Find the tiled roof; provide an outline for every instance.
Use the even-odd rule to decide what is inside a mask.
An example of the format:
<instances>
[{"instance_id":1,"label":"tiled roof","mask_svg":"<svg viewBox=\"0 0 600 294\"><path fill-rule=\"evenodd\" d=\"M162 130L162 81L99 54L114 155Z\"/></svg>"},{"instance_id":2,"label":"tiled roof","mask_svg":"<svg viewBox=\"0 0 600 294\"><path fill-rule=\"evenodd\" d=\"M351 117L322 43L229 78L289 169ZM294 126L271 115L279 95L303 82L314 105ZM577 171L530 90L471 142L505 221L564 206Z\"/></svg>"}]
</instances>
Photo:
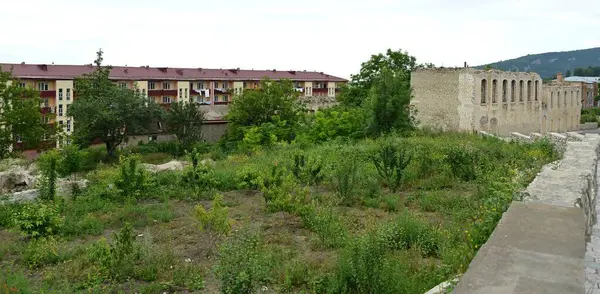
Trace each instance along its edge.
<instances>
[{"instance_id":1,"label":"tiled roof","mask_svg":"<svg viewBox=\"0 0 600 294\"><path fill-rule=\"evenodd\" d=\"M564 78L565 81L574 82L596 83L600 83L600 77L593 77L575 76L572 76Z\"/></svg>"},{"instance_id":2,"label":"tiled roof","mask_svg":"<svg viewBox=\"0 0 600 294\"><path fill-rule=\"evenodd\" d=\"M317 81L346 82L347 80L320 72L298 71L262 70L218 69L190 68L171 68L149 67L134 67L114 66L110 75L111 79L118 80L177 80L181 81L190 80L259 80L265 77L277 80L280 79L288 79L296 81ZM94 70L94 66L88 65L52 65L30 64L0 64L3 71L9 71L12 69L13 76L24 79L28 78L43 79L72 79L86 73L90 73Z\"/></svg>"}]
</instances>

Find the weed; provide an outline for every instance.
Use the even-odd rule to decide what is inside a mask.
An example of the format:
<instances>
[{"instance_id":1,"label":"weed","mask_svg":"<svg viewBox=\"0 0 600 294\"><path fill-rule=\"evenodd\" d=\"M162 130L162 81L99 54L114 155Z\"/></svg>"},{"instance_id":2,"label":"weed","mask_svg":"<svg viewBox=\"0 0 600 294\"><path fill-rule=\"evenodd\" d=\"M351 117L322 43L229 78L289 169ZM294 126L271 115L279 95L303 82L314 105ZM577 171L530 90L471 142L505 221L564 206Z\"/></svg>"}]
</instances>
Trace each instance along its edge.
<instances>
[{"instance_id":1,"label":"weed","mask_svg":"<svg viewBox=\"0 0 600 294\"><path fill-rule=\"evenodd\" d=\"M200 224L200 230L203 231L207 229L218 234L226 235L230 232L231 228L231 224L228 218L228 208L223 206L223 196L218 193L213 201L211 209L207 212L202 205L197 205L195 208L195 213L196 217Z\"/></svg>"},{"instance_id":2,"label":"weed","mask_svg":"<svg viewBox=\"0 0 600 294\"><path fill-rule=\"evenodd\" d=\"M119 189L122 201L127 198L138 198L146 195L149 187L148 172L139 165L140 156L136 155L130 155L125 157L120 157L119 168L119 175L115 184L118 189Z\"/></svg>"},{"instance_id":3,"label":"weed","mask_svg":"<svg viewBox=\"0 0 600 294\"><path fill-rule=\"evenodd\" d=\"M13 220L15 225L21 232L24 236L28 236L36 238L53 235L59 232L63 226L65 220L60 215L55 204L51 203L37 202L23 205L21 209L15 212L13 216Z\"/></svg>"},{"instance_id":4,"label":"weed","mask_svg":"<svg viewBox=\"0 0 600 294\"><path fill-rule=\"evenodd\" d=\"M347 232L338 216L331 207L318 207L310 206L301 213L302 218L305 226L317 234L322 245L327 248L338 248L344 245L347 238Z\"/></svg>"},{"instance_id":5,"label":"weed","mask_svg":"<svg viewBox=\"0 0 600 294\"><path fill-rule=\"evenodd\" d=\"M400 186L404 175L404 171L412 159L412 156L404 149L399 150L399 148L391 143L388 143L382 147L376 156L371 156L371 160L375 166L380 177L385 180L393 193L395 193Z\"/></svg>"},{"instance_id":6,"label":"weed","mask_svg":"<svg viewBox=\"0 0 600 294\"><path fill-rule=\"evenodd\" d=\"M295 178L310 185L317 185L321 183L323 179L322 167L322 163L318 160L309 160L308 156L304 154L295 154L293 159L293 163L291 167L291 171Z\"/></svg>"},{"instance_id":7,"label":"weed","mask_svg":"<svg viewBox=\"0 0 600 294\"><path fill-rule=\"evenodd\" d=\"M67 250L65 250L64 244L60 244L57 240L50 236L50 237L34 239L29 242L28 243L23 250L22 255L23 261L31 268L37 268L45 265L54 264L71 258L74 253Z\"/></svg>"},{"instance_id":8,"label":"weed","mask_svg":"<svg viewBox=\"0 0 600 294\"><path fill-rule=\"evenodd\" d=\"M356 155L347 154L339 160L334 168L332 176L332 183L335 190L342 201L343 202L348 204L354 202L355 193L358 185L358 166L355 157Z\"/></svg>"}]
</instances>

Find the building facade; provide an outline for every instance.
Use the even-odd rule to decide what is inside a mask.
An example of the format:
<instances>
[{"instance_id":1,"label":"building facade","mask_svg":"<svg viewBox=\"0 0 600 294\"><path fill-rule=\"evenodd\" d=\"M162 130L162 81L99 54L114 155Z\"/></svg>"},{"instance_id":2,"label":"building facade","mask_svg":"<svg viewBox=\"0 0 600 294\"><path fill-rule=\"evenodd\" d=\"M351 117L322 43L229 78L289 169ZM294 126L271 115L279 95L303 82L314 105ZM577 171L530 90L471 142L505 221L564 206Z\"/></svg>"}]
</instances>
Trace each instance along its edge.
<instances>
[{"instance_id":1,"label":"building facade","mask_svg":"<svg viewBox=\"0 0 600 294\"><path fill-rule=\"evenodd\" d=\"M432 69L418 69L411 74L411 85L414 91L411 106L415 111L416 118L421 126L448 131L484 131L495 134L505 136L513 132L530 133L577 129L579 125L580 102L572 105L569 100L561 99L561 103L569 101L568 104L549 108L548 101L552 100L551 93L570 94L572 90L574 95L581 95L580 91L575 91L576 87L562 83L546 88L538 74L521 72L508 72L497 70L482 70L471 68L436 68Z\"/></svg>"},{"instance_id":2,"label":"building facade","mask_svg":"<svg viewBox=\"0 0 600 294\"><path fill-rule=\"evenodd\" d=\"M288 79L293 82L295 90L299 92L300 100L307 104L308 109L313 110L334 105L341 85L348 80L319 72L262 70L183 68L151 67L147 66L138 67L116 66L111 69L110 77L119 87L138 90L145 96L166 107L172 102L197 103L207 112L207 119L212 123L224 122L224 116L236 94L240 94L245 90L259 87L260 79L269 78L273 80ZM20 63L22 64L0 64L3 71L10 71L23 87L31 87L40 91L42 112L56 114L55 121L48 119L48 123L55 123L62 127L68 139L74 129L74 123L67 110L76 98L74 87L74 78L94 71L95 67L91 65L53 65Z\"/></svg>"},{"instance_id":3,"label":"building facade","mask_svg":"<svg viewBox=\"0 0 600 294\"><path fill-rule=\"evenodd\" d=\"M574 76L564 78L564 81L578 85L581 89L583 102L583 108L595 107L600 106L600 101L596 103L595 98L596 96L600 95L599 86L600 81L600 77L590 77Z\"/></svg>"}]
</instances>

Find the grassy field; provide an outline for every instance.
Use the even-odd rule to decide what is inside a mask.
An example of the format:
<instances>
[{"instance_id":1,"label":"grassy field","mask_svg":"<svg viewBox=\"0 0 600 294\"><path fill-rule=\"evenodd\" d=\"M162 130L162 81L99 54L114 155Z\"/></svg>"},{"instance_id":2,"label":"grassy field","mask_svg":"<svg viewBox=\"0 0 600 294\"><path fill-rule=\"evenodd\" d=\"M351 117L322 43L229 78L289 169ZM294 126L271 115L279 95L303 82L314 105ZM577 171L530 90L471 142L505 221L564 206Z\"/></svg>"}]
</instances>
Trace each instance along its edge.
<instances>
[{"instance_id":1,"label":"grassy field","mask_svg":"<svg viewBox=\"0 0 600 294\"><path fill-rule=\"evenodd\" d=\"M68 293L72 292L105 293L160 293L164 292L233 293L420 293L464 271L477 250L486 240L517 191L528 184L542 165L557 159L557 155L546 141L524 146L469 134L419 134L405 138L393 137L305 146L283 145L249 154L222 155L218 151L180 158L192 163L183 171L172 171L150 174L140 169L135 156L126 157L119 163L100 165L84 175L91 184L76 197L60 197L50 202L0 206L0 293ZM160 164L169 160L168 154L143 154L141 161ZM214 158L194 166L192 162Z\"/></svg>"}]
</instances>

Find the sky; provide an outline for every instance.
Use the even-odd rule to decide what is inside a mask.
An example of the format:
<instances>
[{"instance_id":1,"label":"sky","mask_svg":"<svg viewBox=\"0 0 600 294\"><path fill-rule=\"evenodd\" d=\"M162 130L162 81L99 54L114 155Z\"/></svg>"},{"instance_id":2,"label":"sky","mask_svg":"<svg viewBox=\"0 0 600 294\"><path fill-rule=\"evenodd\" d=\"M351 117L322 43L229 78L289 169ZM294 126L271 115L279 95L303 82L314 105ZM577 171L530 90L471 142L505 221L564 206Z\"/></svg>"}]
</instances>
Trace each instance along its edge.
<instances>
[{"instance_id":1,"label":"sky","mask_svg":"<svg viewBox=\"0 0 600 294\"><path fill-rule=\"evenodd\" d=\"M480 65L530 54L600 47L600 1L596 0L385 0L304 0L300 1L270 0L101 0L38 0L16 1L0 0L4 2L0 11L0 24L3 29L0 39L0 63L88 64L92 62L98 49L103 48L106 65L259 69L296 70L315 70L345 78L359 71L361 63L368 60L372 54L384 53L388 48L406 51L421 63L430 62L440 66Z\"/></svg>"}]
</instances>

